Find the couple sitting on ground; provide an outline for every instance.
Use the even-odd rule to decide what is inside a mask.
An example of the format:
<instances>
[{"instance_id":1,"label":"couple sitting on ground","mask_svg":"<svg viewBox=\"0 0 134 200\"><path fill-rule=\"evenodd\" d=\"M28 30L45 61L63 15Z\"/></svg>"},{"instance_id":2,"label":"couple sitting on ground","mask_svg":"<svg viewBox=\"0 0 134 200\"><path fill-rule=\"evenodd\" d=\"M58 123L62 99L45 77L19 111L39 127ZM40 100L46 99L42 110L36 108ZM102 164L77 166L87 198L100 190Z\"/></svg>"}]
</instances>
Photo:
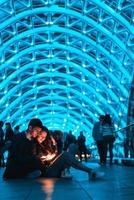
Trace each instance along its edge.
<instances>
[{"instance_id":1,"label":"couple sitting on ground","mask_svg":"<svg viewBox=\"0 0 134 200\"><path fill-rule=\"evenodd\" d=\"M67 171L70 167L87 172L90 176L92 178L98 178L103 177L104 173L99 171L95 171L92 169L84 165L75 159L74 155L71 154L71 151L65 152L59 155L57 155L57 150L56 143L53 137L49 135L49 130L45 127L43 126L41 121L38 119L34 118L29 122L28 129L25 134L20 134L15 136L12 141L10 145L9 151L6 168L4 173L3 176L5 179L10 179L28 177L42 177L57 178L62 177L66 178L67 177L71 178L71 176L66 175L66 169Z\"/></svg>"}]
</instances>

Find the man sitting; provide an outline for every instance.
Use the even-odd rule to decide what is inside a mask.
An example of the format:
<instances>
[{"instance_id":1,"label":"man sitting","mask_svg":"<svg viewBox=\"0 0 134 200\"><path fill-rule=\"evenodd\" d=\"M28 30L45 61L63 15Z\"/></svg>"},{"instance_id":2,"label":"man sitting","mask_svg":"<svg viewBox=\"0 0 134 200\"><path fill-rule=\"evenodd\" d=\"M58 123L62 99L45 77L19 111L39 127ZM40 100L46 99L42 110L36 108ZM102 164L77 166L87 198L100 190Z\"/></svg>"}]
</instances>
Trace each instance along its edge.
<instances>
[{"instance_id":1,"label":"man sitting","mask_svg":"<svg viewBox=\"0 0 134 200\"><path fill-rule=\"evenodd\" d=\"M12 178L21 178L29 175L37 170L42 168L43 166L43 164L40 159L36 156L35 151L35 145L34 140L41 131L42 129L42 123L38 118L37 120L36 118L31 120L28 126L28 128L26 132L26 136L25 134L19 134L14 137L10 146L7 162L7 165L4 174L3 173L3 178L9 179Z\"/></svg>"}]
</instances>

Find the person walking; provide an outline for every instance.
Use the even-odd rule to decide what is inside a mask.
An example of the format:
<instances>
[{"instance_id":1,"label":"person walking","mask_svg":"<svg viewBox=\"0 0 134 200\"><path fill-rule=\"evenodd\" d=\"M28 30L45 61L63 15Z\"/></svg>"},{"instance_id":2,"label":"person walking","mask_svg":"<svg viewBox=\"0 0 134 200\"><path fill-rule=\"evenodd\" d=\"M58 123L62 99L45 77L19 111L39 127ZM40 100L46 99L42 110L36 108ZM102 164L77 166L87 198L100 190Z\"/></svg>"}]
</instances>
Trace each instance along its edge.
<instances>
[{"instance_id":1,"label":"person walking","mask_svg":"<svg viewBox=\"0 0 134 200\"><path fill-rule=\"evenodd\" d=\"M103 136L104 144L105 142L104 154L105 164L107 161L107 155L109 151L110 161L110 165L114 164L113 163L113 147L115 139L115 129L110 116L109 114L106 114L104 119L101 125L100 130L100 131Z\"/></svg>"},{"instance_id":2,"label":"person walking","mask_svg":"<svg viewBox=\"0 0 134 200\"><path fill-rule=\"evenodd\" d=\"M82 131L80 131L80 135L78 137L78 141L77 139L78 144L78 148L80 160L82 163L82 154L84 154L84 158L86 163L87 161L87 152L86 143L85 145L86 140L85 136L84 136Z\"/></svg>"},{"instance_id":3,"label":"person walking","mask_svg":"<svg viewBox=\"0 0 134 200\"><path fill-rule=\"evenodd\" d=\"M99 121L95 123L93 128L92 135L96 143L98 151L99 157L99 161L100 165L104 165L106 162L105 157L104 153L105 155L106 149L105 151L106 146L103 138L103 132L101 130L101 124L102 124L105 117L104 115L100 115L99 120Z\"/></svg>"},{"instance_id":4,"label":"person walking","mask_svg":"<svg viewBox=\"0 0 134 200\"><path fill-rule=\"evenodd\" d=\"M4 125L3 121L0 121L0 167L3 167L5 165L4 160L4 156L2 152L2 149L4 145L4 136L3 125Z\"/></svg>"}]
</instances>

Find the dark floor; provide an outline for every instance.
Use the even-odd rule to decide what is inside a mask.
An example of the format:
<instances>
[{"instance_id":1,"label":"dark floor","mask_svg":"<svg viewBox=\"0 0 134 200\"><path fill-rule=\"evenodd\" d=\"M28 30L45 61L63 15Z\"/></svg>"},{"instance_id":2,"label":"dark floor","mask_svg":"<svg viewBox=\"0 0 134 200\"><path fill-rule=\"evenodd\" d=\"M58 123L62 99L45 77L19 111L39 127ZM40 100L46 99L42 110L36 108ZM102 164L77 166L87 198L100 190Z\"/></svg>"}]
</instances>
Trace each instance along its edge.
<instances>
[{"instance_id":1,"label":"dark floor","mask_svg":"<svg viewBox=\"0 0 134 200\"><path fill-rule=\"evenodd\" d=\"M53 179L48 179L42 178L35 180L29 180L25 179L21 180L3 181L2 177L3 169L0 169L0 200L44 200L92 200L90 199L97 200L134 200L134 167L130 167L115 165L111 167L109 166L101 168L101 170L105 171L106 175L103 179L94 181L88 180L88 176L86 173L76 170L72 169L71 171L73 175L73 180ZM99 165L91 162L86 165L96 168Z\"/></svg>"}]
</instances>

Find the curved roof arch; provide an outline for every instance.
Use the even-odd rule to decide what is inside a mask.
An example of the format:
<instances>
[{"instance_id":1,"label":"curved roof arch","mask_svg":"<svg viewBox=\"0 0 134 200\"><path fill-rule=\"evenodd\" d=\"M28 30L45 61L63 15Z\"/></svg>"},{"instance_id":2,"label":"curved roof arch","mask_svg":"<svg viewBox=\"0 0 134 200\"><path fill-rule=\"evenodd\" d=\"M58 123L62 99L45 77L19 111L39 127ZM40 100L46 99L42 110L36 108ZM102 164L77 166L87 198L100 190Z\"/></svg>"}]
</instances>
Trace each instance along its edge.
<instances>
[{"instance_id":1,"label":"curved roof arch","mask_svg":"<svg viewBox=\"0 0 134 200\"><path fill-rule=\"evenodd\" d=\"M77 1L60 0L46 1L38 0L38 2L33 0L18 1L1 0L0 21L0 81L0 100L1 110L0 119L10 120L14 126L22 121L22 130L31 117L39 116L47 126L53 129L57 128L63 131L73 129L76 136L82 130L91 135L93 126L99 115L109 113L117 127L123 127L126 123L127 108L129 95L129 91L132 79L134 58L133 50L134 40L134 34L133 17L130 12L133 8L131 1L126 5L124 0L115 2L115 4L109 0L102 1L98 0ZM21 113L25 113L22 120ZM88 143L93 142L90 137ZM20 118L19 122L15 118ZM75 127L73 123L76 119Z\"/></svg>"}]
</instances>

